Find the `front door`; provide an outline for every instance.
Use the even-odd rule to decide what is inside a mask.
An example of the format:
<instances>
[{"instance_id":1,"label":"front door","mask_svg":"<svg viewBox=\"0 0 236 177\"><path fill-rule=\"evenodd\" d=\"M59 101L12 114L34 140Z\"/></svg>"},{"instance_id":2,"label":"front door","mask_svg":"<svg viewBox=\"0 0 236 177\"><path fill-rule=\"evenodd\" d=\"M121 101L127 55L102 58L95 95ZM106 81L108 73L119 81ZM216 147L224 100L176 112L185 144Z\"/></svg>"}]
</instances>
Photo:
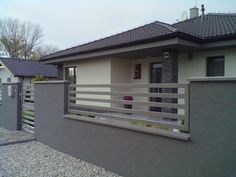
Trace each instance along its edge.
<instances>
[{"instance_id":1,"label":"front door","mask_svg":"<svg viewBox=\"0 0 236 177\"><path fill-rule=\"evenodd\" d=\"M150 68L150 83L161 83L162 81L162 67L163 67L162 63L158 62L160 63L151 63ZM160 93L162 92L161 88L150 88L150 93ZM150 102L162 102L162 99L158 97L150 97ZM150 107L150 111L154 111L161 112L162 110L162 108L160 107Z\"/></svg>"}]
</instances>

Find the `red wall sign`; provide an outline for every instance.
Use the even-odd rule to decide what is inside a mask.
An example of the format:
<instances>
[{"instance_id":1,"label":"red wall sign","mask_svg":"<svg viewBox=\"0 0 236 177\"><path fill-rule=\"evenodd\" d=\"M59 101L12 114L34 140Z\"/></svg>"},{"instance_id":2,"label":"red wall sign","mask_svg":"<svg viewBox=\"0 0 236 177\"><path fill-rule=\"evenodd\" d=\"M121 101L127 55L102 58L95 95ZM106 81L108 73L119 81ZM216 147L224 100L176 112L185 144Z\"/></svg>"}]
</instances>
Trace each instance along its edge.
<instances>
[{"instance_id":1,"label":"red wall sign","mask_svg":"<svg viewBox=\"0 0 236 177\"><path fill-rule=\"evenodd\" d=\"M134 78L132 79L141 79L141 64L136 64L134 70Z\"/></svg>"}]
</instances>

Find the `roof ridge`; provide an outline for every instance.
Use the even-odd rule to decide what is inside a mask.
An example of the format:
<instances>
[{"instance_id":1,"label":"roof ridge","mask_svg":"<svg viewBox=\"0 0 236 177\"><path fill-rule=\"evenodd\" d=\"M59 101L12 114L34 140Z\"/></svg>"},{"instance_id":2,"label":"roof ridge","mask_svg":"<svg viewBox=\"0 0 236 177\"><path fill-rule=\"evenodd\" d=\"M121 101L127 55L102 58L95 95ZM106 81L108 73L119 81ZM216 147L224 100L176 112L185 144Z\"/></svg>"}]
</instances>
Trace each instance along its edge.
<instances>
[{"instance_id":1,"label":"roof ridge","mask_svg":"<svg viewBox=\"0 0 236 177\"><path fill-rule=\"evenodd\" d=\"M172 26L178 24L183 23L189 21L194 20L201 17L201 15L198 16L193 18L189 18L189 19L177 22L173 23Z\"/></svg>"},{"instance_id":2,"label":"roof ridge","mask_svg":"<svg viewBox=\"0 0 236 177\"><path fill-rule=\"evenodd\" d=\"M39 60L27 59L14 58L4 57L0 57L0 61L1 59L6 60L4 59L9 60L19 61L23 61L36 62L41 62Z\"/></svg>"},{"instance_id":3,"label":"roof ridge","mask_svg":"<svg viewBox=\"0 0 236 177\"><path fill-rule=\"evenodd\" d=\"M214 15L227 16L236 16L236 12L230 13L221 12L217 12L215 13L209 13L206 15Z\"/></svg>"},{"instance_id":4,"label":"roof ridge","mask_svg":"<svg viewBox=\"0 0 236 177\"><path fill-rule=\"evenodd\" d=\"M206 16L212 15L227 16L236 16L236 12L234 13L223 13L219 12L217 13L207 13ZM189 19L177 22L172 24L173 25L179 24L182 23L189 21L194 20L201 17L201 15L198 16L193 18L189 18Z\"/></svg>"},{"instance_id":5,"label":"roof ridge","mask_svg":"<svg viewBox=\"0 0 236 177\"><path fill-rule=\"evenodd\" d=\"M156 21L154 22L164 27L173 32L175 32L179 31L179 29L175 27L170 24L158 21Z\"/></svg>"}]
</instances>

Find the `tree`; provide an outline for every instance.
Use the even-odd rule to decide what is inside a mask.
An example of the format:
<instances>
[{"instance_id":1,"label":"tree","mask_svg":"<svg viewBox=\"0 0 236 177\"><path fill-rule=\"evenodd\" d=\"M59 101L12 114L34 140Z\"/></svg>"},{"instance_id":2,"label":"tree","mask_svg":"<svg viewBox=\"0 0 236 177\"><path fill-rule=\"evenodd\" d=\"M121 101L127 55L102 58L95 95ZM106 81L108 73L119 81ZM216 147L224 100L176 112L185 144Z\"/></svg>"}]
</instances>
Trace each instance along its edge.
<instances>
[{"instance_id":1,"label":"tree","mask_svg":"<svg viewBox=\"0 0 236 177\"><path fill-rule=\"evenodd\" d=\"M39 46L35 48L35 57L33 58L40 58L44 56L48 55L55 52L59 50L57 47L50 45L41 45L43 46Z\"/></svg>"},{"instance_id":2,"label":"tree","mask_svg":"<svg viewBox=\"0 0 236 177\"><path fill-rule=\"evenodd\" d=\"M13 58L33 59L37 59L41 57L45 54L48 54L54 52L58 50L57 48L49 45L43 45L42 40L43 35L43 31L41 27L37 24L35 24L17 19L7 18L9 19L0 19L0 55L1 55Z\"/></svg>"}]
</instances>

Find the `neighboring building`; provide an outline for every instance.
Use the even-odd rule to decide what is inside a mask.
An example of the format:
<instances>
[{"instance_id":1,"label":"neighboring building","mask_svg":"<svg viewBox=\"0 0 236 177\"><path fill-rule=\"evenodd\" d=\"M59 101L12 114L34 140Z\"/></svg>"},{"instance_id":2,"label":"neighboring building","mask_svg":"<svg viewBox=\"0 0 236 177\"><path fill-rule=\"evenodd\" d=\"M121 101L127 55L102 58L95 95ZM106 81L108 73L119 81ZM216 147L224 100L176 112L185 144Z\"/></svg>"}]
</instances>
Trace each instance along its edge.
<instances>
[{"instance_id":1,"label":"neighboring building","mask_svg":"<svg viewBox=\"0 0 236 177\"><path fill-rule=\"evenodd\" d=\"M1 83L10 82L18 82L31 83L32 78L36 76L43 76L47 78L56 79L58 75L57 67L56 66L43 64L38 61L30 60L17 59L7 58L0 58L0 86L1 84Z\"/></svg>"},{"instance_id":2,"label":"neighboring building","mask_svg":"<svg viewBox=\"0 0 236 177\"><path fill-rule=\"evenodd\" d=\"M195 77L212 77L216 76L229 77L236 77L236 14L231 14L211 13L204 15L198 16L198 9L194 7L191 11L197 10L191 13L191 19L172 24L163 23L158 21L124 32L102 39L92 42L57 52L53 54L44 57L40 61L45 63L58 65L60 78L69 80L73 83L138 83L181 82L188 82L188 78Z\"/></svg>"}]
</instances>

